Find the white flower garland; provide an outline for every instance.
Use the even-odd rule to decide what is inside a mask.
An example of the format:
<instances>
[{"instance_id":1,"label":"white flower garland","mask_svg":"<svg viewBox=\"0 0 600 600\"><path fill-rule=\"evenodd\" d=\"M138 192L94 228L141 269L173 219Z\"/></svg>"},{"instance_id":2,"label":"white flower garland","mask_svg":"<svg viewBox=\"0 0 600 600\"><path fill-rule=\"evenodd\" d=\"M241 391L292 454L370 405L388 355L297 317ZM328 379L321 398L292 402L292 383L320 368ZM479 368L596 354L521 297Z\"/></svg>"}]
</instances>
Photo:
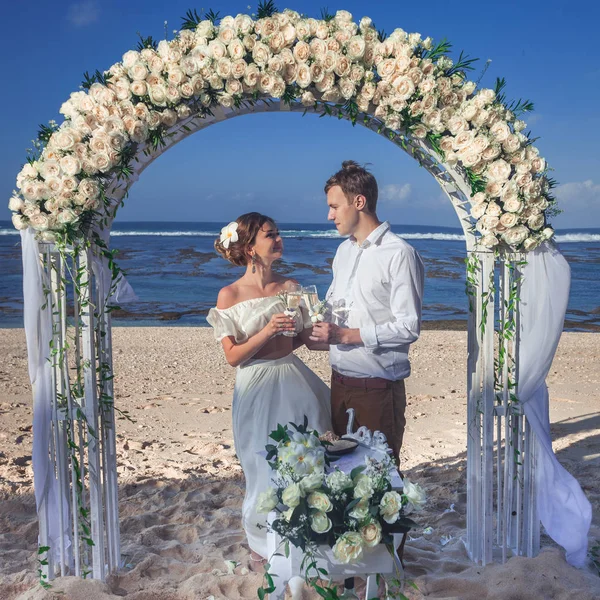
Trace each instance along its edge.
<instances>
[{"instance_id":1,"label":"white flower garland","mask_svg":"<svg viewBox=\"0 0 600 600\"><path fill-rule=\"evenodd\" d=\"M34 228L44 240L83 235L85 226L111 205L104 193L111 179L132 175L130 165L138 145L159 146L167 130L193 114L206 115L212 106L235 107L245 102L275 97L285 102L300 101L308 107L338 103L355 119L359 112L374 116L386 127L417 139L426 139L445 165L458 167L472 191L471 212L481 245L490 248L502 246L527 252L555 234L547 222L548 209L554 206L546 162L523 132L526 126L492 89L476 90L476 83L465 80L464 63L455 65L447 55L448 45L433 46L431 39L397 29L383 42L368 16L355 23L348 11L338 11L330 21L306 18L288 9L255 21L247 15L224 17L217 26L210 19L199 22L195 30L183 30L173 40L124 54L122 61L87 81L87 91L76 91L59 109L66 121L42 131L40 155L30 160L17 176L17 189L9 203L16 229Z\"/></svg>"}]
</instances>

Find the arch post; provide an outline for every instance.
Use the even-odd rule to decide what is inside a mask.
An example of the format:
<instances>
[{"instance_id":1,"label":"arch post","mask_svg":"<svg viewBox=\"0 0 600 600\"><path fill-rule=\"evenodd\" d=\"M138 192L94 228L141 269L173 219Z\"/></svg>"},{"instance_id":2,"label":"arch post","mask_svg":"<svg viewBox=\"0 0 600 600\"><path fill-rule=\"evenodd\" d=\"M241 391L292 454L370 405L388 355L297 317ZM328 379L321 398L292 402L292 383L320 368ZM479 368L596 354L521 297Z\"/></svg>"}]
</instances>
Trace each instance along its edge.
<instances>
[{"instance_id":1,"label":"arch post","mask_svg":"<svg viewBox=\"0 0 600 600\"><path fill-rule=\"evenodd\" d=\"M95 259L91 249L84 245L61 252L52 244L39 244L40 260L46 283L44 293L52 315L49 359L52 366L48 402L50 410L50 432L48 444L49 475L38 511L40 527L39 546L47 549L42 557L41 575L43 582L64 575L88 576L101 580L121 565L119 530L115 424L113 399L110 315L105 300L107 294L102 285L103 278L94 274ZM72 327L68 326L67 317L72 311L74 318ZM73 294L68 293L69 285L73 285Z\"/></svg>"},{"instance_id":2,"label":"arch post","mask_svg":"<svg viewBox=\"0 0 600 600\"><path fill-rule=\"evenodd\" d=\"M520 293L524 255L516 253L495 254L490 251L472 251L467 262L467 283L470 305L468 333L468 398L467 411L468 427L467 450L467 549L472 560L483 565L500 558L504 562L512 555L535 556L540 550L540 524L537 507L535 439L518 399L517 374L520 324Z\"/></svg>"}]
</instances>

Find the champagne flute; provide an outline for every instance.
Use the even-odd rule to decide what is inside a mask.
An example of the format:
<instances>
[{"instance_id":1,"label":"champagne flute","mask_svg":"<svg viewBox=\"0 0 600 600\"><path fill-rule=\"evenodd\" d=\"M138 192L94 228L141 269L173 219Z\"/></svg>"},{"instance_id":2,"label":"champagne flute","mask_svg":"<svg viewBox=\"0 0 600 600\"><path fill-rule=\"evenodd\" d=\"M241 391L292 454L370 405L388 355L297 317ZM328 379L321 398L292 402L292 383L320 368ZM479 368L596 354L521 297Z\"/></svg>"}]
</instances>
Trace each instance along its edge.
<instances>
[{"instance_id":1,"label":"champagne flute","mask_svg":"<svg viewBox=\"0 0 600 600\"><path fill-rule=\"evenodd\" d=\"M292 284L288 287L286 296L287 306L285 313L293 317L296 323L298 319L300 306L302 299L302 287L298 284ZM296 336L296 331L283 331L283 336L292 337Z\"/></svg>"},{"instance_id":2,"label":"champagne flute","mask_svg":"<svg viewBox=\"0 0 600 600\"><path fill-rule=\"evenodd\" d=\"M308 310L313 311L315 306L318 304L319 300L316 286L314 285L302 286L302 293L304 301Z\"/></svg>"}]
</instances>

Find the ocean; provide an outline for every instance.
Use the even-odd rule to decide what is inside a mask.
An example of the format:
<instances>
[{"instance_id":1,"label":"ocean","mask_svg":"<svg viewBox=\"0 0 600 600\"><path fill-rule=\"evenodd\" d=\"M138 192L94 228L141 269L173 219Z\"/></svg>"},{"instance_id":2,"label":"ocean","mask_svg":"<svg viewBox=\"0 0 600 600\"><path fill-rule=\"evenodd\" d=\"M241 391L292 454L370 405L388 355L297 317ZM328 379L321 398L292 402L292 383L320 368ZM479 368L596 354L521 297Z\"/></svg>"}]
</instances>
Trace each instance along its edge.
<instances>
[{"instance_id":1,"label":"ocean","mask_svg":"<svg viewBox=\"0 0 600 600\"><path fill-rule=\"evenodd\" d=\"M118 250L117 260L139 298L139 302L125 305L112 315L114 326L205 326L207 310L214 306L219 289L241 275L244 270L228 263L216 254L212 244L223 223L203 223L115 222L111 235L111 247ZM423 318L427 327L464 327L468 316L467 298L465 294L465 245L461 230L453 228L403 225L392 225L392 230L413 245L422 256L426 269L426 277ZM558 245L571 266L572 282L565 329L573 331L600 331L600 228L557 231ZM330 264L337 247L342 240L332 224L278 223L284 242L284 256L277 268L281 273L292 274L302 285L315 284L321 298L326 293L331 277ZM22 275L20 238L9 221L0 221L0 328L21 327L23 322Z\"/></svg>"}]
</instances>

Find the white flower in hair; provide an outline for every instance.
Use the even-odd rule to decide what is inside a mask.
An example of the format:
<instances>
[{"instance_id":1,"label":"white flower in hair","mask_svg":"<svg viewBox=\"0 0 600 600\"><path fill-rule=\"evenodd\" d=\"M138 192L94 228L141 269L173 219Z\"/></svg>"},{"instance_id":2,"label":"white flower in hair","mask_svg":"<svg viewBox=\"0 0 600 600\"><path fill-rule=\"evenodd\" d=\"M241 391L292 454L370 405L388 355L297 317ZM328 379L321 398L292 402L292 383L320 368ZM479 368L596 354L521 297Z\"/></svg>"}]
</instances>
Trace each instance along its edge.
<instances>
[{"instance_id":1,"label":"white flower in hair","mask_svg":"<svg viewBox=\"0 0 600 600\"><path fill-rule=\"evenodd\" d=\"M238 239L238 235L237 233L238 223L234 221L221 229L220 240L224 248L228 248L230 243L235 243Z\"/></svg>"}]
</instances>

